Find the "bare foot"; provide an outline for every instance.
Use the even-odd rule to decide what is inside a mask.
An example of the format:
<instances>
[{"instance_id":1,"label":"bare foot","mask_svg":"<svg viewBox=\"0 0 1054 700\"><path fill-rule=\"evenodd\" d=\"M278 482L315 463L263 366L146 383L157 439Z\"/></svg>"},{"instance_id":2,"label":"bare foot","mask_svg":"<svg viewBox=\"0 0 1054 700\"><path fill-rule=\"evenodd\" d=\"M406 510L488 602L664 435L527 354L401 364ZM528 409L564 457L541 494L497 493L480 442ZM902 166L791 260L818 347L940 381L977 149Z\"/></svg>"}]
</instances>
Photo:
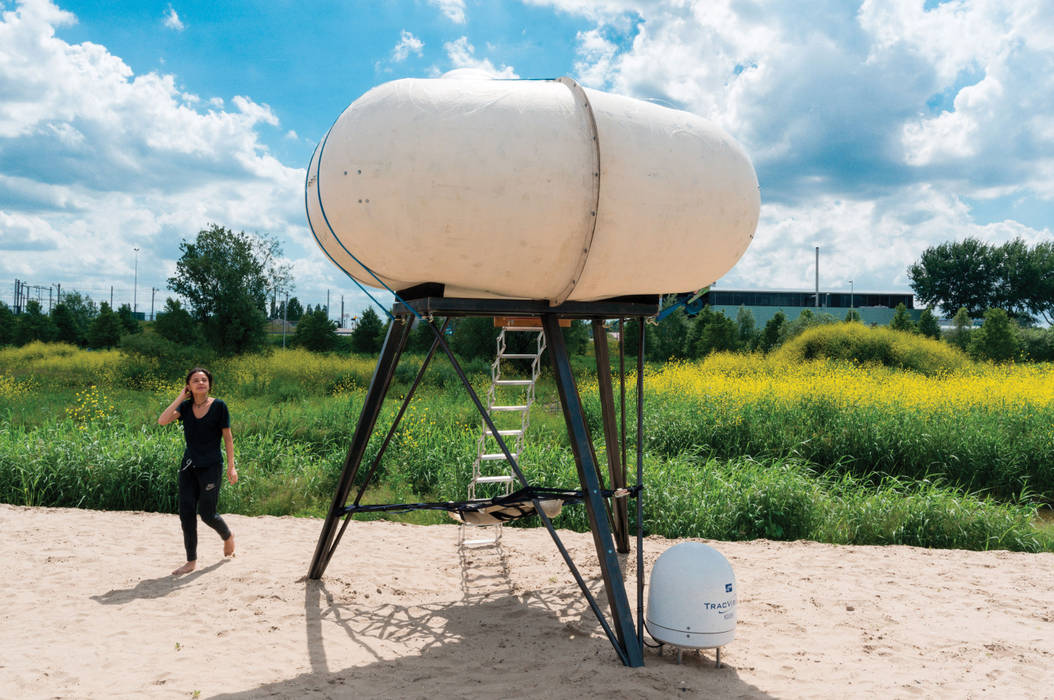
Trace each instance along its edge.
<instances>
[{"instance_id":1,"label":"bare foot","mask_svg":"<svg viewBox=\"0 0 1054 700\"><path fill-rule=\"evenodd\" d=\"M176 576L186 574L191 572L195 570L196 566L196 561L188 561L182 566L173 571L171 575Z\"/></svg>"},{"instance_id":2,"label":"bare foot","mask_svg":"<svg viewBox=\"0 0 1054 700\"><path fill-rule=\"evenodd\" d=\"M234 537L232 533L224 542L224 547L223 549L225 557L230 557L234 556L235 546Z\"/></svg>"}]
</instances>

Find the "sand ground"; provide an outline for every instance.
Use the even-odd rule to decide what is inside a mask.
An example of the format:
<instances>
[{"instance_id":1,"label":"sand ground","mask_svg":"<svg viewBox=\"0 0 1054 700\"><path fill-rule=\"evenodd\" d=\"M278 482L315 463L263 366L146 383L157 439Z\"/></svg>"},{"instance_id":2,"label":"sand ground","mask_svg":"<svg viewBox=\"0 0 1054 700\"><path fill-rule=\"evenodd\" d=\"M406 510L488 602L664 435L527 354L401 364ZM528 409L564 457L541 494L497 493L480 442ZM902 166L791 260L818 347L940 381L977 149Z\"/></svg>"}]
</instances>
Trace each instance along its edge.
<instances>
[{"instance_id":1,"label":"sand ground","mask_svg":"<svg viewBox=\"0 0 1054 700\"><path fill-rule=\"evenodd\" d=\"M416 526L383 522L353 523L321 582L304 580L322 521L315 519L226 516L239 542L236 558L223 560L219 538L202 526L199 570L177 579L167 573L181 563L182 540L176 515L0 506L0 697L217 697L578 698L603 694L609 697L847 697L1054 698L1054 554L926 550L906 547L846 547L803 542L709 542L729 558L737 577L739 598L737 638L722 651L723 668L714 668L712 651L686 655L682 664L648 649L645 668L621 667L544 529L506 529L502 548L459 557L456 526ZM560 533L593 589L601 589L590 536ZM673 542L649 537L644 545L647 567ZM627 567L631 599L635 593L632 558Z\"/></svg>"}]
</instances>

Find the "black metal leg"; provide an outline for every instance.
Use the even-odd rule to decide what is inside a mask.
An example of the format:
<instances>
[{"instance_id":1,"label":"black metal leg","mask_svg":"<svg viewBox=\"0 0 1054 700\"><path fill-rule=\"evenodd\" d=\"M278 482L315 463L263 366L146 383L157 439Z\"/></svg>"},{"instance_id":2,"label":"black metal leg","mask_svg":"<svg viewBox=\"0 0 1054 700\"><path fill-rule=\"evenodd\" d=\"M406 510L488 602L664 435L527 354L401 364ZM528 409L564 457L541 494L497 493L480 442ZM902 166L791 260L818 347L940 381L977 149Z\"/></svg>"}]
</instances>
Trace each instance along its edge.
<instances>
[{"instance_id":1,"label":"black metal leg","mask_svg":"<svg viewBox=\"0 0 1054 700\"><path fill-rule=\"evenodd\" d=\"M625 488L627 482L624 462L620 459L621 453L618 436L606 329L602 321L595 319L592 323L597 371L597 376L609 475L613 489ZM617 551L621 553L629 553L628 506L625 498L611 498L611 509L613 528Z\"/></svg>"},{"instance_id":2,"label":"black metal leg","mask_svg":"<svg viewBox=\"0 0 1054 700\"><path fill-rule=\"evenodd\" d=\"M643 318L638 318L638 345L636 391L636 483L639 488L636 501L637 535L637 630L640 650L643 656L644 640L643 636L644 608L643 590L644 586L643 537L644 530L643 491L643 409L644 394L643 390L645 339L645 323Z\"/></svg>"},{"instance_id":3,"label":"black metal leg","mask_svg":"<svg viewBox=\"0 0 1054 700\"><path fill-rule=\"evenodd\" d=\"M556 314L544 314L542 320L558 389L580 480L585 496L584 502L593 536L612 617L613 626L625 665L632 667L643 666L643 659L616 553L595 464L592 454L592 445L581 402L571 369L568 355Z\"/></svg>"},{"instance_id":4,"label":"black metal leg","mask_svg":"<svg viewBox=\"0 0 1054 700\"><path fill-rule=\"evenodd\" d=\"M320 534L309 570L309 579L321 578L332 554L333 543L341 513L346 504L349 493L360 465L400 357L410 334L412 324L404 317L397 317L389 327L375 371L371 380L355 432L345 460L334 498Z\"/></svg>"}]
</instances>

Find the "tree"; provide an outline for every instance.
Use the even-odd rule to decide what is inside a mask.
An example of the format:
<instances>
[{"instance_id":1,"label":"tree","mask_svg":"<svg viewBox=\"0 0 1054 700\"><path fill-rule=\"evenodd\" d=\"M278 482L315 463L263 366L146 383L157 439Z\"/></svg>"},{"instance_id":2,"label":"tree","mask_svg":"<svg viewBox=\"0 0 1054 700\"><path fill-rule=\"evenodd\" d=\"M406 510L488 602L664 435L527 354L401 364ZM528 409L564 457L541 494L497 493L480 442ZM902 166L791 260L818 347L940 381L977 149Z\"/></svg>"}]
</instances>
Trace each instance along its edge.
<instances>
[{"instance_id":1,"label":"tree","mask_svg":"<svg viewBox=\"0 0 1054 700\"><path fill-rule=\"evenodd\" d=\"M908 274L912 288L919 299L928 305L939 305L945 313L963 306L971 316L979 316L987 308L994 305L999 272L999 257L989 246L972 237L960 242L943 243L925 250L918 261L908 268Z\"/></svg>"},{"instance_id":2,"label":"tree","mask_svg":"<svg viewBox=\"0 0 1054 700\"><path fill-rule=\"evenodd\" d=\"M353 352L368 354L376 354L381 348L383 338L378 338L379 334L383 332L384 324L372 307L367 307L360 316L357 323L350 336L351 346ZM290 307L294 300L290 299Z\"/></svg>"},{"instance_id":3,"label":"tree","mask_svg":"<svg viewBox=\"0 0 1054 700\"><path fill-rule=\"evenodd\" d=\"M232 231L212 223L208 228L199 232L194 242L183 241L179 246L182 254L176 265L175 275L168 280L169 288L187 300L192 314L200 322L206 341L222 354L238 353L255 349L263 344L266 320L265 306L272 279L275 255L261 254L262 237ZM270 252L280 252L275 241Z\"/></svg>"},{"instance_id":4,"label":"tree","mask_svg":"<svg viewBox=\"0 0 1054 700\"><path fill-rule=\"evenodd\" d=\"M1004 362L1018 359L1021 349L1021 340L1018 334L1018 329L1006 312L1001 309L993 308L985 312L984 321L980 328L973 332L969 345L969 351L972 356L983 359L988 359L998 362Z\"/></svg>"},{"instance_id":5,"label":"tree","mask_svg":"<svg viewBox=\"0 0 1054 700\"><path fill-rule=\"evenodd\" d=\"M710 321L702 330L697 344L696 357L704 357L713 352L737 350L738 345L737 341L738 331L737 324L721 312L712 313Z\"/></svg>"},{"instance_id":6,"label":"tree","mask_svg":"<svg viewBox=\"0 0 1054 700\"><path fill-rule=\"evenodd\" d=\"M84 328L79 325L77 319L74 314L65 302L60 302L54 306L51 313L51 317L57 329L57 340L63 342L75 345L82 345L84 342Z\"/></svg>"},{"instance_id":7,"label":"tree","mask_svg":"<svg viewBox=\"0 0 1054 700\"><path fill-rule=\"evenodd\" d=\"M652 340L647 344L648 358L654 361L662 362L685 357L685 340L688 333L690 322L683 309L678 308L660 321L657 326L648 330Z\"/></svg>"},{"instance_id":8,"label":"tree","mask_svg":"<svg viewBox=\"0 0 1054 700\"><path fill-rule=\"evenodd\" d=\"M737 338L739 346L747 350L752 350L756 348L758 340L758 332L756 328L756 322L751 310L742 305L738 308L736 321L738 329L738 333Z\"/></svg>"},{"instance_id":9,"label":"tree","mask_svg":"<svg viewBox=\"0 0 1054 700\"><path fill-rule=\"evenodd\" d=\"M941 339L941 331L936 317L932 312L931 306L922 311L919 318L917 329L921 335L937 340Z\"/></svg>"},{"instance_id":10,"label":"tree","mask_svg":"<svg viewBox=\"0 0 1054 700\"><path fill-rule=\"evenodd\" d=\"M305 308L301 317L304 315L310 314L314 313L315 309L310 303L305 307Z\"/></svg>"},{"instance_id":11,"label":"tree","mask_svg":"<svg viewBox=\"0 0 1054 700\"><path fill-rule=\"evenodd\" d=\"M13 342L15 333L15 317L10 308L4 302L0 301L0 346L11 344Z\"/></svg>"},{"instance_id":12,"label":"tree","mask_svg":"<svg viewBox=\"0 0 1054 700\"><path fill-rule=\"evenodd\" d=\"M566 327L561 327L561 333L564 339L566 348L569 355L582 355L586 353L590 343L590 325L588 322L579 320L572 320L570 326ZM508 342L509 337L507 333L506 338ZM530 348L529 352L535 351Z\"/></svg>"},{"instance_id":13,"label":"tree","mask_svg":"<svg viewBox=\"0 0 1054 700\"><path fill-rule=\"evenodd\" d=\"M1025 300L1028 311L1039 316L1049 325L1054 326L1054 242L1043 242L1034 247L1027 263L1032 269L1028 277L1029 293Z\"/></svg>"},{"instance_id":14,"label":"tree","mask_svg":"<svg viewBox=\"0 0 1054 700\"><path fill-rule=\"evenodd\" d=\"M493 358L496 351L496 338L501 330L494 326L493 319L489 317L467 317L457 320L450 342L450 346L454 353L466 360L478 358Z\"/></svg>"},{"instance_id":15,"label":"tree","mask_svg":"<svg viewBox=\"0 0 1054 700\"><path fill-rule=\"evenodd\" d=\"M848 323L857 322L857 323L861 322L861 317L859 313L855 308L850 308L847 312L844 318L844 322Z\"/></svg>"},{"instance_id":16,"label":"tree","mask_svg":"<svg viewBox=\"0 0 1054 700\"><path fill-rule=\"evenodd\" d=\"M304 310L298 299L294 296L288 300L288 307L286 310L286 320L291 323L295 323L302 317Z\"/></svg>"},{"instance_id":17,"label":"tree","mask_svg":"<svg viewBox=\"0 0 1054 700\"><path fill-rule=\"evenodd\" d=\"M51 342L57 338L58 330L48 315L44 314L38 300L28 300L22 314L17 317L14 342L18 345L24 345L33 341Z\"/></svg>"},{"instance_id":18,"label":"tree","mask_svg":"<svg viewBox=\"0 0 1054 700\"><path fill-rule=\"evenodd\" d=\"M197 322L183 306L179 300L168 298L166 302L164 309L157 314L154 323L154 331L160 336L171 342L191 346L201 344L202 338Z\"/></svg>"},{"instance_id":19,"label":"tree","mask_svg":"<svg viewBox=\"0 0 1054 700\"><path fill-rule=\"evenodd\" d=\"M435 334L427 320L416 320L407 345L407 351L415 353L427 353L431 347L435 338ZM443 323L443 318L435 318L434 321L437 327L441 328ZM437 349L437 351L442 355L442 351Z\"/></svg>"},{"instance_id":20,"label":"tree","mask_svg":"<svg viewBox=\"0 0 1054 700\"><path fill-rule=\"evenodd\" d=\"M960 349L965 351L968 346L970 333L972 332L972 321L965 307L960 307L953 318L953 324L954 328L949 335L948 341Z\"/></svg>"},{"instance_id":21,"label":"tree","mask_svg":"<svg viewBox=\"0 0 1054 700\"><path fill-rule=\"evenodd\" d=\"M760 344L761 348L764 352L769 352L779 344L786 318L782 311L778 311L766 324L762 332Z\"/></svg>"},{"instance_id":22,"label":"tree","mask_svg":"<svg viewBox=\"0 0 1054 700\"><path fill-rule=\"evenodd\" d=\"M304 314L297 325L293 338L294 344L316 352L322 352L331 350L336 346L338 339L336 332L337 324L330 320L324 308L320 308L315 311Z\"/></svg>"},{"instance_id":23,"label":"tree","mask_svg":"<svg viewBox=\"0 0 1054 700\"><path fill-rule=\"evenodd\" d=\"M118 307L117 315L121 322L124 334L132 334L139 333L141 329L130 305L126 303Z\"/></svg>"},{"instance_id":24,"label":"tree","mask_svg":"<svg viewBox=\"0 0 1054 700\"><path fill-rule=\"evenodd\" d=\"M118 346L123 328L119 318L111 309L108 303L101 302L98 315L93 319L87 330L86 337L88 345L94 348L108 348Z\"/></svg>"},{"instance_id":25,"label":"tree","mask_svg":"<svg viewBox=\"0 0 1054 700\"><path fill-rule=\"evenodd\" d=\"M92 321L98 313L98 307L91 298L76 291L61 294L60 303L69 310L74 319L75 325L80 331L82 338L82 343L84 342L83 337Z\"/></svg>"},{"instance_id":26,"label":"tree","mask_svg":"<svg viewBox=\"0 0 1054 700\"><path fill-rule=\"evenodd\" d=\"M889 324L890 328L894 330L911 333L915 333L917 329L915 324L912 320L903 303L899 303L896 308L894 315Z\"/></svg>"}]
</instances>

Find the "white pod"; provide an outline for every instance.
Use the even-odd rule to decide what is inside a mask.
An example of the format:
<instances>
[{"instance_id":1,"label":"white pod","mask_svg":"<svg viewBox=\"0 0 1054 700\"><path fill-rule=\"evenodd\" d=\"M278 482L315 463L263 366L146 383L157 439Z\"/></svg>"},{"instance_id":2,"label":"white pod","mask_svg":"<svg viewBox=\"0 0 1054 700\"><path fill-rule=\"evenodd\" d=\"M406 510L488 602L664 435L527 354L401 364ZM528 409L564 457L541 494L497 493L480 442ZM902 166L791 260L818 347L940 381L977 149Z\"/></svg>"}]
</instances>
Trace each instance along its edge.
<instances>
[{"instance_id":1,"label":"white pod","mask_svg":"<svg viewBox=\"0 0 1054 700\"><path fill-rule=\"evenodd\" d=\"M565 77L557 80L403 79L370 89L343 112L312 156L306 180L306 215L317 242L332 261L364 285L381 286L364 265L395 291L430 282L445 285L445 296L589 301L627 295L693 291L716 281L743 255L755 231L761 204L756 176L747 155L729 136L700 116L585 88Z\"/></svg>"},{"instance_id":2,"label":"white pod","mask_svg":"<svg viewBox=\"0 0 1054 700\"><path fill-rule=\"evenodd\" d=\"M646 618L648 631L656 640L682 647L697 648L720 647L732 641L735 635L737 594L735 579L732 569L726 558L713 548L701 543L684 542L667 549L656 561L651 571Z\"/></svg>"}]
</instances>

